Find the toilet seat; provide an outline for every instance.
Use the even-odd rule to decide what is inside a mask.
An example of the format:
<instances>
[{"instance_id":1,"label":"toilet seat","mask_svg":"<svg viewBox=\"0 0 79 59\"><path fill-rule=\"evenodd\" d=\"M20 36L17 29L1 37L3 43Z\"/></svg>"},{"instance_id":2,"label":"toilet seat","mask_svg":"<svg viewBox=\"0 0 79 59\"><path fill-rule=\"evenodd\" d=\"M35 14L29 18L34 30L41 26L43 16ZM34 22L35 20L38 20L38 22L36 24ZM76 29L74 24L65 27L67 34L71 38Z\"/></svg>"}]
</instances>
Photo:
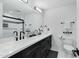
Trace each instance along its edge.
<instances>
[{"instance_id":1,"label":"toilet seat","mask_svg":"<svg viewBox=\"0 0 79 59\"><path fill-rule=\"evenodd\" d=\"M64 49L68 50L69 51L75 50L74 49L74 47L70 45L64 45Z\"/></svg>"}]
</instances>

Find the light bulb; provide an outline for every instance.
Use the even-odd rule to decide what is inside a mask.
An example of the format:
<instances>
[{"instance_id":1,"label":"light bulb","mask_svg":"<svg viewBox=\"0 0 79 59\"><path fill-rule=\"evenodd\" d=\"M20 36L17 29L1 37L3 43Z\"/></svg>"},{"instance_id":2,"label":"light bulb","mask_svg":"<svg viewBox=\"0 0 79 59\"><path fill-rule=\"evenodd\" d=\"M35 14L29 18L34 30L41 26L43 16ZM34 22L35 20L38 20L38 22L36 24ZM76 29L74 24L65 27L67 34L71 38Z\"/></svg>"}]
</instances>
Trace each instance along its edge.
<instances>
[{"instance_id":1,"label":"light bulb","mask_svg":"<svg viewBox=\"0 0 79 59\"><path fill-rule=\"evenodd\" d=\"M36 7L33 8L41 13L42 11L40 8Z\"/></svg>"},{"instance_id":2,"label":"light bulb","mask_svg":"<svg viewBox=\"0 0 79 59\"><path fill-rule=\"evenodd\" d=\"M21 2L28 3L28 0L18 0Z\"/></svg>"}]
</instances>

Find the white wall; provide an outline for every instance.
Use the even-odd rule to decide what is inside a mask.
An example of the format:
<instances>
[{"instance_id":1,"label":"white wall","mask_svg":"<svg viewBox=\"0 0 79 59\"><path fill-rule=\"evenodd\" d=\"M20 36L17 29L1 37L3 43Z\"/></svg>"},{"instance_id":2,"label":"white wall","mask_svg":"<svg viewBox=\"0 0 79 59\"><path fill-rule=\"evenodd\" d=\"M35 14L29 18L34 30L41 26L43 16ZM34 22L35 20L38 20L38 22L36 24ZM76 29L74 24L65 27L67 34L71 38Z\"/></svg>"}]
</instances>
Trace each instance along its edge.
<instances>
[{"instance_id":1,"label":"white wall","mask_svg":"<svg viewBox=\"0 0 79 59\"><path fill-rule=\"evenodd\" d=\"M2 37L2 16L3 10L2 3L0 1L0 37Z\"/></svg>"},{"instance_id":2,"label":"white wall","mask_svg":"<svg viewBox=\"0 0 79 59\"><path fill-rule=\"evenodd\" d=\"M79 50L79 0L77 0L77 46Z\"/></svg>"},{"instance_id":3,"label":"white wall","mask_svg":"<svg viewBox=\"0 0 79 59\"><path fill-rule=\"evenodd\" d=\"M32 32L33 30L34 32L34 30L39 28L39 26L43 25L43 18L41 14L39 13L34 12L30 14L27 14L25 17L25 23L27 24L25 28L27 28L29 24L32 24L31 28L30 26Z\"/></svg>"},{"instance_id":4,"label":"white wall","mask_svg":"<svg viewBox=\"0 0 79 59\"><path fill-rule=\"evenodd\" d=\"M58 45L58 48L60 48L61 42L59 39L59 36L62 35L63 32L62 32L64 28L64 27L65 26L61 25L61 21L71 19L72 18L73 19L76 15L76 6L77 5L73 4L71 5L70 5L62 7L49 10L46 12L44 18L45 16L44 20L44 24L47 24L48 26L51 30L51 32L52 32L57 45ZM72 36L76 36L76 30L74 30L74 35ZM75 27L75 26L74 25L74 27ZM76 39L75 38L75 40L76 40Z\"/></svg>"}]
</instances>

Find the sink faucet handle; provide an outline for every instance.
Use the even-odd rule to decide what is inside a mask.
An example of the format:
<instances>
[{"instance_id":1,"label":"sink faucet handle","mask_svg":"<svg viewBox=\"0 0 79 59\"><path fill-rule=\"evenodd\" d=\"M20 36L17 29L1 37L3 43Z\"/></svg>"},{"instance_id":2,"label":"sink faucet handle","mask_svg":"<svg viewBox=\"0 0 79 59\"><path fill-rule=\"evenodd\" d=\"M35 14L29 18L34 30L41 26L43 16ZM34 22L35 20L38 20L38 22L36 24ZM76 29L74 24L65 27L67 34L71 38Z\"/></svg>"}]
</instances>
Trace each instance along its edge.
<instances>
[{"instance_id":1,"label":"sink faucet handle","mask_svg":"<svg viewBox=\"0 0 79 59\"><path fill-rule=\"evenodd\" d=\"M15 31L12 33L16 33L16 37L15 35L16 41L18 41L18 33L19 32Z\"/></svg>"},{"instance_id":2,"label":"sink faucet handle","mask_svg":"<svg viewBox=\"0 0 79 59\"><path fill-rule=\"evenodd\" d=\"M20 32L20 41L23 37L23 40L25 36L25 32L21 31ZM23 32L23 36L22 34Z\"/></svg>"}]
</instances>

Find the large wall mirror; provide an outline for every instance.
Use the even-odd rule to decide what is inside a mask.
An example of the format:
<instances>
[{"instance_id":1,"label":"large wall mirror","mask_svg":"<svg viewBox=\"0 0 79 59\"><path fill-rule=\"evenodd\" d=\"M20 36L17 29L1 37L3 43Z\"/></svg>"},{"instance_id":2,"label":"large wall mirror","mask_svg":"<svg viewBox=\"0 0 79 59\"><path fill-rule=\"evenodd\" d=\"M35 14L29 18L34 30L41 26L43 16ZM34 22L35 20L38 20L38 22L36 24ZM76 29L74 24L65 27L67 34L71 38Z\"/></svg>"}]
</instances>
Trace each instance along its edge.
<instances>
[{"instance_id":1,"label":"large wall mirror","mask_svg":"<svg viewBox=\"0 0 79 59\"><path fill-rule=\"evenodd\" d=\"M5 15L3 15L3 34L5 38L7 37L11 37L12 36L13 37L14 36L13 32L16 31L24 31L24 27L23 24L24 26L24 21L22 19L18 18L12 17ZM8 34L8 35L7 36L7 34Z\"/></svg>"}]
</instances>

